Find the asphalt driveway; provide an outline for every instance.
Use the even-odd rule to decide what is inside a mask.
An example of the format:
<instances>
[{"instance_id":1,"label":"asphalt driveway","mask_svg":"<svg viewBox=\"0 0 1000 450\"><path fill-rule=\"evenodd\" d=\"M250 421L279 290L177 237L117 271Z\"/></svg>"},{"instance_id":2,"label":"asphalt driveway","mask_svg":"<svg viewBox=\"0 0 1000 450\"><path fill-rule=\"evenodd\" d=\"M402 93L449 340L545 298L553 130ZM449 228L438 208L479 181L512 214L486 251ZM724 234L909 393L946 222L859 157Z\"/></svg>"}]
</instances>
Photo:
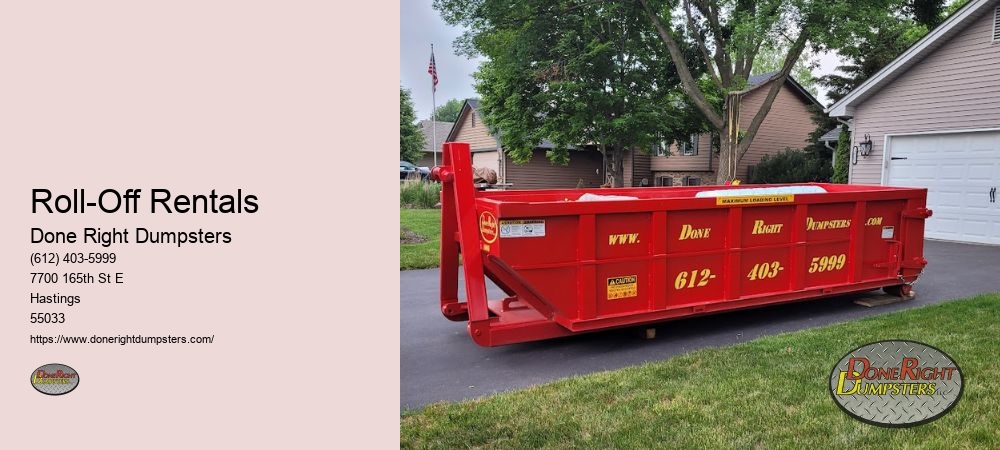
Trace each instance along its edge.
<instances>
[{"instance_id":1,"label":"asphalt driveway","mask_svg":"<svg viewBox=\"0 0 1000 450\"><path fill-rule=\"evenodd\" d=\"M400 394L401 410L414 409L433 402L462 400L533 385L571 376L619 368L659 360L705 347L724 346L759 337L856 319L862 317L937 303L985 292L1000 291L1000 277L996 268L1000 261L1000 247L926 241L925 256L929 263L914 288L917 299L879 307L869 308L853 304L854 297L839 297L662 323L657 328L657 339L641 340L630 330L616 330L545 341L490 348L478 347L468 335L465 322L450 322L441 315L438 308L438 269L400 271ZM490 299L503 296L502 290L490 285Z\"/></svg>"}]
</instances>

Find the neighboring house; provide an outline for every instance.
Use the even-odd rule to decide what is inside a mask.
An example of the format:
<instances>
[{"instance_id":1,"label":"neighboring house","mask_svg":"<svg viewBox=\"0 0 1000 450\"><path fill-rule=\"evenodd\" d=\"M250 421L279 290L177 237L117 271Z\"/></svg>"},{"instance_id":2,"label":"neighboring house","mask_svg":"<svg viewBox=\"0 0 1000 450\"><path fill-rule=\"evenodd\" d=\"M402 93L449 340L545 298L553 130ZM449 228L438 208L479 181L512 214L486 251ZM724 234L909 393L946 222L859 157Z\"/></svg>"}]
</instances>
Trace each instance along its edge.
<instances>
[{"instance_id":1,"label":"neighboring house","mask_svg":"<svg viewBox=\"0 0 1000 450\"><path fill-rule=\"evenodd\" d=\"M531 160L524 164L517 164L504 152L500 151L499 140L483 122L478 109L478 101L471 99L465 101L457 120L445 138L444 142L461 142L470 143L473 167L490 168L496 171L499 183L509 184L511 189L538 189L586 187L591 188L600 186L604 179L603 162L603 154L591 148L570 150L569 164L565 166L550 163L544 153L553 147L552 143L543 140L535 149Z\"/></svg>"},{"instance_id":2,"label":"neighboring house","mask_svg":"<svg viewBox=\"0 0 1000 450\"><path fill-rule=\"evenodd\" d=\"M648 155L642 152L629 152L624 161L625 186L641 186L645 185L664 186L715 184L719 160L718 153L712 149L713 134L692 135L689 141L680 144L666 143L655 146ZM748 181L754 167L764 155L775 154L788 148L803 149L808 143L809 134L816 129L809 106L822 107L816 99L795 80L788 76L747 152L739 162L736 173L737 179ZM741 129L745 130L763 102L776 72L749 77L748 87L739 104Z\"/></svg>"},{"instance_id":3,"label":"neighboring house","mask_svg":"<svg viewBox=\"0 0 1000 450\"><path fill-rule=\"evenodd\" d=\"M453 122L446 122L426 120L421 120L418 125L425 139L425 143L422 156L415 164L422 167L432 167L441 163L441 146L453 126Z\"/></svg>"},{"instance_id":4,"label":"neighboring house","mask_svg":"<svg viewBox=\"0 0 1000 450\"><path fill-rule=\"evenodd\" d=\"M928 206L935 213L925 223L925 236L929 238L1000 245L1000 143L1000 0L972 0L890 63L827 110L831 117L852 118L852 153L864 141L870 141L871 151L868 156L859 156L850 169L850 183L923 187L928 189Z\"/></svg>"}]
</instances>

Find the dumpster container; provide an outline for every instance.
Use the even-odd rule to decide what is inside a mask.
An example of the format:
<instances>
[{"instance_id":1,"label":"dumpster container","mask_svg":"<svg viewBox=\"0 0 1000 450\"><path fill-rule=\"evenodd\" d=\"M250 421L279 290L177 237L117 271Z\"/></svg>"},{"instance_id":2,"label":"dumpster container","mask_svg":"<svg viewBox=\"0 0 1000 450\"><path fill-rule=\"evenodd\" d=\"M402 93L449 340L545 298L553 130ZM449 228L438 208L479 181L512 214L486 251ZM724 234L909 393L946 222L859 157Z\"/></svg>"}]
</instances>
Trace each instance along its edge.
<instances>
[{"instance_id":1,"label":"dumpster container","mask_svg":"<svg viewBox=\"0 0 1000 450\"><path fill-rule=\"evenodd\" d=\"M923 256L924 220L932 215L926 207L926 189L821 183L776 185L641 188L483 191L474 188L469 147L467 143L444 143L442 165L433 168L431 177L442 182L440 305L443 315L451 320L468 321L468 331L477 345L494 346L544 339L766 305L815 299L882 288L898 295L910 295L910 287L927 263ZM505 298L487 299L486 277L506 292ZM459 270L464 273L465 301L458 300Z\"/></svg>"}]
</instances>

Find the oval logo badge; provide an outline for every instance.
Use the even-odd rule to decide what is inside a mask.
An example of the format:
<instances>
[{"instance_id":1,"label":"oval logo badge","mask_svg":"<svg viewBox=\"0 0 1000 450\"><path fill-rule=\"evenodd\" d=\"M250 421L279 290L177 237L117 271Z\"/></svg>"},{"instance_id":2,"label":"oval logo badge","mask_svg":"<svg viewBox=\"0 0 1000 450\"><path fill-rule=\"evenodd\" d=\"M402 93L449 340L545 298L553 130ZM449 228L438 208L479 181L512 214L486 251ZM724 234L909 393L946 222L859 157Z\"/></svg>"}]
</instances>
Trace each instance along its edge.
<instances>
[{"instance_id":1,"label":"oval logo badge","mask_svg":"<svg viewBox=\"0 0 1000 450\"><path fill-rule=\"evenodd\" d=\"M488 244L492 244L496 241L498 233L498 222L495 216L490 211L485 211L480 214L479 219L481 239Z\"/></svg>"},{"instance_id":2,"label":"oval logo badge","mask_svg":"<svg viewBox=\"0 0 1000 450\"><path fill-rule=\"evenodd\" d=\"M864 345L845 355L834 367L830 377L830 392L836 404L849 415L863 422L882 427L911 427L932 421L942 416L953 408L961 397L964 385L963 375L955 361L941 350L919 342L902 340L890 340Z\"/></svg>"},{"instance_id":3,"label":"oval logo badge","mask_svg":"<svg viewBox=\"0 0 1000 450\"><path fill-rule=\"evenodd\" d=\"M31 385L39 392L49 395L62 395L73 391L79 384L79 376L77 372L69 366L62 364L48 364L40 367L31 373Z\"/></svg>"}]
</instances>

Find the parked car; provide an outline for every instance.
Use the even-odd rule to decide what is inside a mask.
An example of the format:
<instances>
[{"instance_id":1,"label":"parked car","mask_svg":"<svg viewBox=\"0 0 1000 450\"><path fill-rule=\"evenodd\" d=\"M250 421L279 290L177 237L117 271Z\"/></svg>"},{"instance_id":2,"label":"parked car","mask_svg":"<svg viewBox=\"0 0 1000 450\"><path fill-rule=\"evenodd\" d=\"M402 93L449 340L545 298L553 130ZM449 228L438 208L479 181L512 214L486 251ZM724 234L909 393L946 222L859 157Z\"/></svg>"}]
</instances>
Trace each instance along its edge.
<instances>
[{"instance_id":1,"label":"parked car","mask_svg":"<svg viewBox=\"0 0 1000 450\"><path fill-rule=\"evenodd\" d=\"M428 180L430 175L430 169L427 167L419 167L407 161L400 161L400 180L413 179Z\"/></svg>"}]
</instances>

